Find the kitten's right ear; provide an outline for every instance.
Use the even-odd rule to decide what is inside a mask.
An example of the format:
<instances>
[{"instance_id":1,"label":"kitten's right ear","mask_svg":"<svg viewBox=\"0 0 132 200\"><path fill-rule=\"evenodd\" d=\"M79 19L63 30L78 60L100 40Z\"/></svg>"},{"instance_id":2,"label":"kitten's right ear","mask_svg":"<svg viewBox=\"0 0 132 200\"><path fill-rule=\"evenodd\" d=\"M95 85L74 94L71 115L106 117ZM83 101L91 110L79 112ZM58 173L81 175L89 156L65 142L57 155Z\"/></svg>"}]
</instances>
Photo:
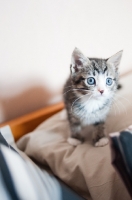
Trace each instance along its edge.
<instances>
[{"instance_id":1,"label":"kitten's right ear","mask_svg":"<svg viewBox=\"0 0 132 200\"><path fill-rule=\"evenodd\" d=\"M81 68L86 65L90 63L90 60L85 56L84 55L78 48L75 48L72 54L71 61L71 67L70 65L71 73L73 73L78 72L80 68Z\"/></svg>"},{"instance_id":2,"label":"kitten's right ear","mask_svg":"<svg viewBox=\"0 0 132 200\"><path fill-rule=\"evenodd\" d=\"M122 58L123 50L120 51L112 56L108 59L107 58L107 63L111 65L112 64L116 70L117 70L120 64L121 58Z\"/></svg>"}]
</instances>

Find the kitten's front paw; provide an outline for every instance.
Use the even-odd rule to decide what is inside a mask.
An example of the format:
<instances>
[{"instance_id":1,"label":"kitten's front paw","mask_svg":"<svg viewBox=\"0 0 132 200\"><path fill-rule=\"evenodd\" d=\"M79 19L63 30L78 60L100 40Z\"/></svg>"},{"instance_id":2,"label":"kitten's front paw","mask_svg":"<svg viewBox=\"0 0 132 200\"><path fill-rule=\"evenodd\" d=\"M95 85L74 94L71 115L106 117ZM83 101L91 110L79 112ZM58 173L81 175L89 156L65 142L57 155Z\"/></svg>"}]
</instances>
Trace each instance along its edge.
<instances>
[{"instance_id":1,"label":"kitten's front paw","mask_svg":"<svg viewBox=\"0 0 132 200\"><path fill-rule=\"evenodd\" d=\"M124 130L126 131L130 131L131 133L132 129L132 125L131 125Z\"/></svg>"},{"instance_id":2,"label":"kitten's front paw","mask_svg":"<svg viewBox=\"0 0 132 200\"><path fill-rule=\"evenodd\" d=\"M95 143L95 147L102 147L108 144L109 141L107 137L102 137L104 138L99 139L98 142Z\"/></svg>"},{"instance_id":3,"label":"kitten's front paw","mask_svg":"<svg viewBox=\"0 0 132 200\"><path fill-rule=\"evenodd\" d=\"M128 128L128 130L132 131L132 126L131 124Z\"/></svg>"},{"instance_id":4,"label":"kitten's front paw","mask_svg":"<svg viewBox=\"0 0 132 200\"><path fill-rule=\"evenodd\" d=\"M82 142L80 140L73 138L68 138L67 141L70 145L75 146L77 146L81 144Z\"/></svg>"}]
</instances>

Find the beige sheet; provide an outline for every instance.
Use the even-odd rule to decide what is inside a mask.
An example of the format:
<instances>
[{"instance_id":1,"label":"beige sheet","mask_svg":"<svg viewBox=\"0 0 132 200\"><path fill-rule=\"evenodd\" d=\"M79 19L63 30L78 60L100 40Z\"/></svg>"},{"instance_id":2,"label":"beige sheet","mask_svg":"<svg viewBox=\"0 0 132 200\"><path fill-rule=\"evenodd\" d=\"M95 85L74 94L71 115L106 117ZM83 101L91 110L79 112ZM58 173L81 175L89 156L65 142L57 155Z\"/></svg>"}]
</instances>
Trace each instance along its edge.
<instances>
[{"instance_id":1,"label":"beige sheet","mask_svg":"<svg viewBox=\"0 0 132 200\"><path fill-rule=\"evenodd\" d=\"M57 176L77 192L87 199L100 200L131 200L127 192L125 187L120 178L111 164L111 157L109 145L102 147L94 148L90 140L85 141L84 143L76 147L71 146L67 142L67 138L70 132L67 119L65 110L64 110L49 119L45 122L40 125L37 129L25 136L20 139L17 144L20 149L24 151L27 155L33 158L39 162L43 165L48 165L56 176ZM107 122L107 127L108 133L118 131L124 129L132 123L132 73L121 79L121 82L123 86L122 90L117 93L117 99L118 97L117 105L113 106L113 110L109 116ZM91 134L90 130L87 130L87 134Z\"/></svg>"}]
</instances>

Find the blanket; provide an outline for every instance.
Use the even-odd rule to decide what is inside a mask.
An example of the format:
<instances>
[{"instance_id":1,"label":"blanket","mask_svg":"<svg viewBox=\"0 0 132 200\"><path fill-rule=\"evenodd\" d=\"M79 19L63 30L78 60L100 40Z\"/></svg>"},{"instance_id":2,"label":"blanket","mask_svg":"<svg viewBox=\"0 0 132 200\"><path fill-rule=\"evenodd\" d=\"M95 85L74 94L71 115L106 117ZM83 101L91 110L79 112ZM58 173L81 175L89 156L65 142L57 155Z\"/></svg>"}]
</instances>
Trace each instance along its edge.
<instances>
[{"instance_id":1,"label":"blanket","mask_svg":"<svg viewBox=\"0 0 132 200\"><path fill-rule=\"evenodd\" d=\"M130 200L130 197L120 177L111 164L111 159L110 146L108 145L101 147L94 147L90 139L87 137L84 143L75 147L74 147L67 143L67 138L69 137L70 131L66 113L63 109L62 111L53 116L41 124L32 132L22 137L17 143L18 148L25 152L29 156L35 160L43 166L49 166L53 173L62 180L74 190L78 193L84 197L89 200ZM118 91L116 96L116 100L113 105L110 113L106 122L106 125L108 134L114 132L120 131L125 129L132 124L132 92L131 85L132 73L121 78L120 82L122 85L122 89ZM88 129L86 135L91 135L92 130Z\"/></svg>"}]
</instances>

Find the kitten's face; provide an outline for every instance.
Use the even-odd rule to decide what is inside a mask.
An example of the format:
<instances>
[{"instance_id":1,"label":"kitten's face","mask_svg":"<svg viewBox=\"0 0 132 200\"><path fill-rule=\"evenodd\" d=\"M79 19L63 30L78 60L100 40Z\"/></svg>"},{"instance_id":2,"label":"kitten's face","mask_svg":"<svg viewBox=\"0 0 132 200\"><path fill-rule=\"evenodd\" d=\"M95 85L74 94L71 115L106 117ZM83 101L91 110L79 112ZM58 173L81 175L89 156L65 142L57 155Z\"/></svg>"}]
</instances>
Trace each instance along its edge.
<instances>
[{"instance_id":1,"label":"kitten's face","mask_svg":"<svg viewBox=\"0 0 132 200\"><path fill-rule=\"evenodd\" d=\"M107 62L104 60L99 59L95 61L95 59L90 61L92 62L91 63L80 70L76 75L76 79L75 83L73 80L73 83L77 86L75 87L81 89L84 91L78 90L77 92L85 94L88 92L90 92L93 98L104 98L102 97L110 98L116 90L117 86L118 78L118 72L107 66ZM72 79L75 80L75 77Z\"/></svg>"},{"instance_id":2,"label":"kitten's face","mask_svg":"<svg viewBox=\"0 0 132 200\"><path fill-rule=\"evenodd\" d=\"M83 94L88 94L88 92L92 99L108 99L112 98L117 88L118 82L118 68L120 61L122 53L121 51L108 59L87 58L77 49L75 49L72 55L71 73L71 77L73 86L77 89L76 92L78 95Z\"/></svg>"}]
</instances>

